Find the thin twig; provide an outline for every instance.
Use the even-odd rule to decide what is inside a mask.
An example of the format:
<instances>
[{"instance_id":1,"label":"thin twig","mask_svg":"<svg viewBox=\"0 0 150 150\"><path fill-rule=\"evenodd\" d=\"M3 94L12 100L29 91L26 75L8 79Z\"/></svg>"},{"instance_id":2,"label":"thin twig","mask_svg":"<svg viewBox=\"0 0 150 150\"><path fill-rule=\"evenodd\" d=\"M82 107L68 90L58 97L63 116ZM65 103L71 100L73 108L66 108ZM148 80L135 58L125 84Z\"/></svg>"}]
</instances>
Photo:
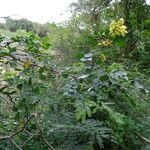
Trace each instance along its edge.
<instances>
[{"instance_id":1,"label":"thin twig","mask_svg":"<svg viewBox=\"0 0 150 150\"><path fill-rule=\"evenodd\" d=\"M55 148L48 142L43 133L43 130L38 120L37 119L36 117L37 125L38 127L42 137L44 141L49 147L50 148L53 150L55 150ZM38 117L39 117L39 116L38 115Z\"/></svg>"},{"instance_id":2,"label":"thin twig","mask_svg":"<svg viewBox=\"0 0 150 150\"><path fill-rule=\"evenodd\" d=\"M26 121L23 127L17 131L13 133L12 133L8 136L0 136L0 140L4 140L9 139L15 136L24 130L28 123L32 118L32 117L36 115L34 114L32 114Z\"/></svg>"},{"instance_id":3,"label":"thin twig","mask_svg":"<svg viewBox=\"0 0 150 150\"><path fill-rule=\"evenodd\" d=\"M45 143L53 150L55 150L55 149L46 139L42 133L42 137Z\"/></svg>"},{"instance_id":4,"label":"thin twig","mask_svg":"<svg viewBox=\"0 0 150 150\"><path fill-rule=\"evenodd\" d=\"M6 101L7 104L10 109L14 108L10 105L10 104L8 100L0 95L0 99L1 98Z\"/></svg>"},{"instance_id":5,"label":"thin twig","mask_svg":"<svg viewBox=\"0 0 150 150\"><path fill-rule=\"evenodd\" d=\"M31 135L29 139L23 142L23 146L33 138L36 136L42 135L41 134L39 130L38 132L34 134L30 133L30 135Z\"/></svg>"},{"instance_id":6,"label":"thin twig","mask_svg":"<svg viewBox=\"0 0 150 150\"><path fill-rule=\"evenodd\" d=\"M150 144L150 140L145 137L141 135L137 135L142 141L148 144Z\"/></svg>"},{"instance_id":7,"label":"thin twig","mask_svg":"<svg viewBox=\"0 0 150 150\"><path fill-rule=\"evenodd\" d=\"M9 139L19 150L23 150L20 146L15 143L10 137Z\"/></svg>"}]
</instances>

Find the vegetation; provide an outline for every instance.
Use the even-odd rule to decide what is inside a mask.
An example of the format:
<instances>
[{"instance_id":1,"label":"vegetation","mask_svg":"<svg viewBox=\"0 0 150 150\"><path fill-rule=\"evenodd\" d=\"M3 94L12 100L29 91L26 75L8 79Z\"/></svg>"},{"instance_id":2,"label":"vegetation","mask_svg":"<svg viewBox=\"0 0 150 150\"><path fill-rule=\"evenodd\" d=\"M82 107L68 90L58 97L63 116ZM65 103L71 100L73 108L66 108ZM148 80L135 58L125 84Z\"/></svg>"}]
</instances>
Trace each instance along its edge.
<instances>
[{"instance_id":1,"label":"vegetation","mask_svg":"<svg viewBox=\"0 0 150 150\"><path fill-rule=\"evenodd\" d=\"M150 71L149 67L150 61L150 45L150 28L149 30L150 20L149 16L150 11L149 7L144 0L123 0L119 1L103 0L78 0L78 2L71 4L72 17L69 21L59 24L51 23L43 24L34 23L25 19L13 20L10 18L6 18L6 23L0 25L0 121L0 149L15 150L46 150L50 149L55 150L98 150L102 149L107 150L150 150L150 132L149 128L150 120L150 81L149 77Z\"/></svg>"}]
</instances>

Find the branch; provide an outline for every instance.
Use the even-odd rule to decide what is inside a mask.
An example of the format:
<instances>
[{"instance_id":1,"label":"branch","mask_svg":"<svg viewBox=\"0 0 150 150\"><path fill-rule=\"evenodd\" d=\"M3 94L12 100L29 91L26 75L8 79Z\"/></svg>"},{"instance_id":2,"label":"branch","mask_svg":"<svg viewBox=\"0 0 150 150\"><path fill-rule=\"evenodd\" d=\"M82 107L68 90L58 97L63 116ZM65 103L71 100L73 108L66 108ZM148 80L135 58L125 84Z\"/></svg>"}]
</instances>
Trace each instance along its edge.
<instances>
[{"instance_id":1,"label":"branch","mask_svg":"<svg viewBox=\"0 0 150 150\"><path fill-rule=\"evenodd\" d=\"M11 139L11 138L9 140L20 150L24 150L19 146Z\"/></svg>"},{"instance_id":2,"label":"branch","mask_svg":"<svg viewBox=\"0 0 150 150\"><path fill-rule=\"evenodd\" d=\"M141 140L148 144L150 144L150 140L141 135L137 135Z\"/></svg>"},{"instance_id":3,"label":"branch","mask_svg":"<svg viewBox=\"0 0 150 150\"><path fill-rule=\"evenodd\" d=\"M1 98L6 101L7 104L10 109L14 108L10 105L10 104L8 100L0 95L0 99Z\"/></svg>"},{"instance_id":4,"label":"branch","mask_svg":"<svg viewBox=\"0 0 150 150\"><path fill-rule=\"evenodd\" d=\"M10 87L8 86L3 86L5 87L0 87L0 93L4 91L7 87Z\"/></svg>"},{"instance_id":5,"label":"branch","mask_svg":"<svg viewBox=\"0 0 150 150\"><path fill-rule=\"evenodd\" d=\"M37 133L31 134L33 133L29 133L27 130L27 133L31 135L28 140L27 140L23 142L23 146L33 138L36 136L42 135L41 134L40 130L39 132L38 130Z\"/></svg>"},{"instance_id":6,"label":"branch","mask_svg":"<svg viewBox=\"0 0 150 150\"><path fill-rule=\"evenodd\" d=\"M44 136L42 128L39 122L38 121L37 119L37 125L41 134L42 137L44 141L49 147L50 148L53 150L55 150L55 149L47 140Z\"/></svg>"},{"instance_id":7,"label":"branch","mask_svg":"<svg viewBox=\"0 0 150 150\"><path fill-rule=\"evenodd\" d=\"M11 96L6 94L4 95L8 95L7 96L12 103L13 103L13 107L15 107L16 104L13 100ZM2 92L2 94L3 94L3 93Z\"/></svg>"},{"instance_id":8,"label":"branch","mask_svg":"<svg viewBox=\"0 0 150 150\"><path fill-rule=\"evenodd\" d=\"M18 58L17 58L13 55L9 55L10 57L17 61L22 62L20 63L24 63L26 62L22 60ZM56 74L59 75L62 73L60 72L59 71L52 68L51 67L51 71ZM77 79L78 77L73 75L70 75L68 76L74 79ZM39 67L37 68L42 67L36 64L31 64L31 66L37 67Z\"/></svg>"},{"instance_id":9,"label":"branch","mask_svg":"<svg viewBox=\"0 0 150 150\"><path fill-rule=\"evenodd\" d=\"M42 137L45 143L53 150L55 150L55 149L46 139L42 133Z\"/></svg>"},{"instance_id":10,"label":"branch","mask_svg":"<svg viewBox=\"0 0 150 150\"><path fill-rule=\"evenodd\" d=\"M0 140L5 140L10 139L18 134L24 130L28 123L32 118L32 117L36 115L35 113L31 115L26 121L23 127L17 131L13 133L8 136L0 136Z\"/></svg>"}]
</instances>

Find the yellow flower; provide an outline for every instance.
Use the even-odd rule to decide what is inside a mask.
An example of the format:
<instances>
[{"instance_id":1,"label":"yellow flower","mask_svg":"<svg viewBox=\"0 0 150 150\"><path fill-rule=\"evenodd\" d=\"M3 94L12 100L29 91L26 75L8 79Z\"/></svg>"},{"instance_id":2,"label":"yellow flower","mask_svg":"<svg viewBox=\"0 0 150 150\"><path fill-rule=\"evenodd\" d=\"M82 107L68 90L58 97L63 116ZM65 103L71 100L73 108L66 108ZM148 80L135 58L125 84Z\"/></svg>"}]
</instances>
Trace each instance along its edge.
<instances>
[{"instance_id":1,"label":"yellow flower","mask_svg":"<svg viewBox=\"0 0 150 150\"><path fill-rule=\"evenodd\" d=\"M105 62L106 60L106 56L104 54L100 54L99 58L101 62Z\"/></svg>"},{"instance_id":2,"label":"yellow flower","mask_svg":"<svg viewBox=\"0 0 150 150\"><path fill-rule=\"evenodd\" d=\"M126 33L127 35L127 29L126 31L127 28L124 24L124 20L125 19L121 18L117 21L112 21L110 25L110 30L109 28L110 31L110 35L113 37L118 36L122 35L120 36L125 36Z\"/></svg>"},{"instance_id":3,"label":"yellow flower","mask_svg":"<svg viewBox=\"0 0 150 150\"><path fill-rule=\"evenodd\" d=\"M6 60L2 60L1 58L0 62L2 63L6 63L8 61Z\"/></svg>"},{"instance_id":4,"label":"yellow flower","mask_svg":"<svg viewBox=\"0 0 150 150\"><path fill-rule=\"evenodd\" d=\"M26 60L28 61L24 62L23 67L26 68L30 67L32 63L32 61L30 60Z\"/></svg>"},{"instance_id":5,"label":"yellow flower","mask_svg":"<svg viewBox=\"0 0 150 150\"><path fill-rule=\"evenodd\" d=\"M98 44L101 46L110 46L111 45L113 41L108 39L104 41L103 41L100 43Z\"/></svg>"}]
</instances>

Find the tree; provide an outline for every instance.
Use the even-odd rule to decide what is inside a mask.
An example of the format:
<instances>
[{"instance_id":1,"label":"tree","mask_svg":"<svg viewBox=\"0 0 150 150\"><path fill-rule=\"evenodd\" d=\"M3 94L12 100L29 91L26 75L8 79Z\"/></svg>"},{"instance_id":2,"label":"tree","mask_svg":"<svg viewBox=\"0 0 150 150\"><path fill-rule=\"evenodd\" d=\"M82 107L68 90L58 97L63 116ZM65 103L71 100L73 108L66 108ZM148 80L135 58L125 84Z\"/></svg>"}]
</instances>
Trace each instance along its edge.
<instances>
[{"instance_id":1,"label":"tree","mask_svg":"<svg viewBox=\"0 0 150 150\"><path fill-rule=\"evenodd\" d=\"M46 24L43 25L43 24L34 23L33 26L34 29L33 29L35 33L41 37L43 37L47 36L48 32L49 28L48 30L48 25Z\"/></svg>"},{"instance_id":2,"label":"tree","mask_svg":"<svg viewBox=\"0 0 150 150\"><path fill-rule=\"evenodd\" d=\"M98 32L100 28L99 29L100 25L101 21L102 23L102 17L101 19L102 13L109 5L111 1L112 0L92 0L94 1L88 0L80 0L76 3L72 3L70 7L73 9L74 10L72 10L75 16L82 16L83 21L88 24L90 24L91 28L93 31L94 32Z\"/></svg>"},{"instance_id":3,"label":"tree","mask_svg":"<svg viewBox=\"0 0 150 150\"><path fill-rule=\"evenodd\" d=\"M6 23L5 24L8 30L12 32L14 32L18 30L19 29L23 29L27 31L28 32L29 31L33 31L33 26L32 22L27 20L28 19L24 19L14 20L9 17L7 18L6 19Z\"/></svg>"}]
</instances>

